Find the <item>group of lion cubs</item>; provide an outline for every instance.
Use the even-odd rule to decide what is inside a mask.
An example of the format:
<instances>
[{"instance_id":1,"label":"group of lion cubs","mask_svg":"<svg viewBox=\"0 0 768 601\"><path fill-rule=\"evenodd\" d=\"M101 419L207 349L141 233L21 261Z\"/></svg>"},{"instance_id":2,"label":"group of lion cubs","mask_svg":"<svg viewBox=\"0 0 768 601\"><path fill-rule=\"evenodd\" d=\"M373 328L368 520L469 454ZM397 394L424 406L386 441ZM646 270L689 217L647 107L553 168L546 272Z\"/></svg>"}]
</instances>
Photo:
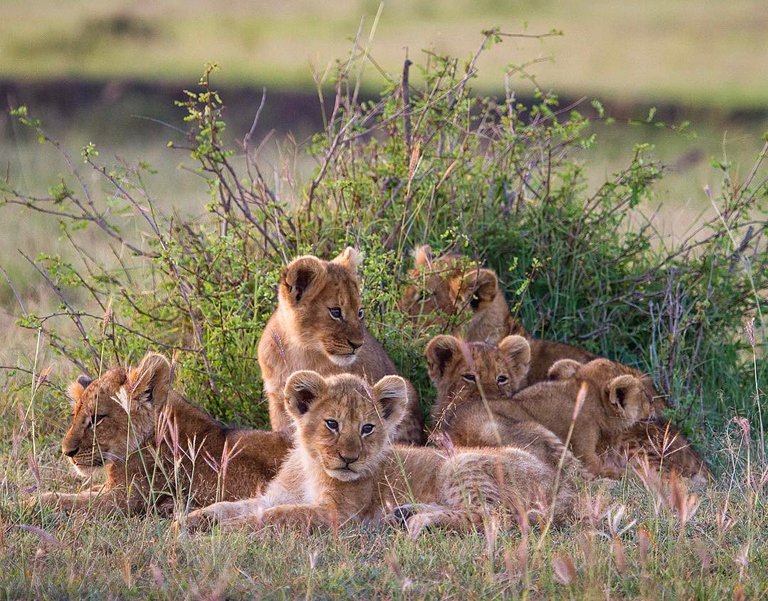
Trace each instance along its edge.
<instances>
[{"instance_id":1,"label":"group of lion cubs","mask_svg":"<svg viewBox=\"0 0 768 601\"><path fill-rule=\"evenodd\" d=\"M659 414L665 403L645 374L566 344L533 339L513 320L494 273L451 255L433 259L427 246L417 249L413 278L424 283L407 288L400 308L419 321L443 324L458 323L463 338L440 334L426 348L428 371L438 391L429 432L439 448L424 447L425 427L416 392L365 327L358 280L360 253L349 247L330 262L306 255L291 262L281 274L278 305L261 338L258 352L273 432L224 427L172 389L170 364L164 356L149 352L135 369L113 368L94 381L82 375L69 389L74 407L72 423L62 443L62 451L83 474L104 466L106 483L76 494L44 493L42 503L65 510L91 507L108 510L173 512L180 497L194 510L179 522L195 529L215 521L225 528L281 526L308 528L365 519L403 523L412 534L432 525L462 530L477 528L490 513L517 520L535 517L557 522L576 514L577 480L585 475L619 477L629 461L639 460L689 476L706 476L706 466L681 435Z\"/></svg>"}]
</instances>

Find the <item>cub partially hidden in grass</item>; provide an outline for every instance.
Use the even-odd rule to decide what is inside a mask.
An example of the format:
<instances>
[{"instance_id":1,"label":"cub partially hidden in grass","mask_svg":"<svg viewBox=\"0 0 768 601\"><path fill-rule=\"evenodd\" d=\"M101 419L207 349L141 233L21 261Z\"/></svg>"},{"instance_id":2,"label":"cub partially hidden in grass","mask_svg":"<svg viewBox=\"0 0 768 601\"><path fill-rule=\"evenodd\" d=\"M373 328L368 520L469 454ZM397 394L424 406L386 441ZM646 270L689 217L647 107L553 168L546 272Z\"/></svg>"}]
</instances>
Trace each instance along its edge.
<instances>
[{"instance_id":1,"label":"cub partially hidden in grass","mask_svg":"<svg viewBox=\"0 0 768 601\"><path fill-rule=\"evenodd\" d=\"M568 438L577 398L583 386L584 404L576 417L569 443L574 455L584 463L589 472L597 476L620 477L623 470L604 461L603 452L615 450L619 437L637 423L651 415L653 386L649 378L632 369L605 359L596 359L584 365L568 359L557 362L551 371L561 380L543 382L516 392L525 374L530 356L527 340L519 336L506 337L498 346L481 343L466 343L451 336L439 336L431 340L426 350L429 373L438 390L434 413L436 429L449 435L456 444L489 445L524 444L539 456L561 456L550 449L549 439L553 433L564 443Z\"/></svg>"},{"instance_id":2,"label":"cub partially hidden in grass","mask_svg":"<svg viewBox=\"0 0 768 601\"><path fill-rule=\"evenodd\" d=\"M566 449L558 436L537 422L528 420L524 421L490 413L487 401L512 398L525 384L531 357L530 346L524 337L516 335L507 336L496 345L483 342L465 342L450 335L439 335L430 341L425 351L429 375L438 391L432 410L432 439L440 443L447 434L453 444L460 446L496 446L513 445L527 450L546 463L557 467L562 460L566 469L580 471L572 454Z\"/></svg>"},{"instance_id":3,"label":"cub partially hidden in grass","mask_svg":"<svg viewBox=\"0 0 768 601\"><path fill-rule=\"evenodd\" d=\"M495 273L491 270L467 263L465 258L455 253L433 258L430 247L422 246L416 250L415 266L411 273L412 281L424 283L421 288L415 284L406 288L401 305L415 320L447 327L457 319L463 324L456 330L468 341L479 341L496 344L506 336L516 334L524 336L530 344L530 365L524 386L560 377L551 370L558 361L565 360L567 365L584 364L598 357L582 349L562 343L531 338L520 323L513 319ZM675 426L662 416L667 404L665 398L652 387L653 413L622 433L615 441L615 448L623 459L646 458L651 466L658 469L674 470L685 476L702 479L709 475L708 467L689 442ZM565 376L573 375L570 368Z\"/></svg>"},{"instance_id":4,"label":"cub partially hidden in grass","mask_svg":"<svg viewBox=\"0 0 768 601\"><path fill-rule=\"evenodd\" d=\"M154 508L171 513L174 498L198 507L223 499L247 498L256 495L274 477L291 447L291 439L284 433L231 428L226 427L192 405L171 388L171 366L164 356L149 352L135 369L114 367L93 382L82 375L69 388L73 406L72 423L62 442L62 451L80 474L88 475L97 468L105 467L106 482L83 492L72 494L49 492L40 496L42 504L68 511L92 507L101 511L121 510L130 513L143 512Z\"/></svg>"},{"instance_id":5,"label":"cub partially hidden in grass","mask_svg":"<svg viewBox=\"0 0 768 601\"><path fill-rule=\"evenodd\" d=\"M353 520L380 520L386 516L404 522L413 535L429 525L459 530L469 530L481 527L485 516L491 513L518 519L519 515L542 514L546 518L551 510L555 521L561 521L574 513L575 483L563 474L556 491L557 470L523 449L510 447L498 448L455 449L454 453L444 453L435 449L391 444L391 439L408 408L406 381L398 376L385 376L372 387L358 377L348 374L326 377L311 371L299 371L290 376L285 388L286 407L296 425L296 446L262 498L239 502L219 503L187 515L187 527L198 528L217 520L226 528L281 526L305 528L340 525Z\"/></svg>"}]
</instances>

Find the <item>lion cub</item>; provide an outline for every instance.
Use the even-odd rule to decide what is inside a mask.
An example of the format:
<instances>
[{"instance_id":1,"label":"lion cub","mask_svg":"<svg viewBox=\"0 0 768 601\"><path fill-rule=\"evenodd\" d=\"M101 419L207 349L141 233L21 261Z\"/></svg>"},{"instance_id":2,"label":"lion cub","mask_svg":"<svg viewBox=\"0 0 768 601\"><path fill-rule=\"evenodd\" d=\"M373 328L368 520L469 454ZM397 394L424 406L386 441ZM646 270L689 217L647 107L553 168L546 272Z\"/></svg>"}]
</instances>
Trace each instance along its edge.
<instances>
[{"instance_id":1,"label":"lion cub","mask_svg":"<svg viewBox=\"0 0 768 601\"><path fill-rule=\"evenodd\" d=\"M261 337L258 349L258 358L269 403L270 419L273 430L289 428L292 423L285 409L283 390L290 374L298 370L310 369L325 375L351 373L363 377L371 384L386 375L396 374L396 368L379 342L373 338L364 325L364 311L361 302L357 270L363 256L354 249L349 247L330 262L311 256L295 258L283 271L278 288L278 308L271 317ZM406 414L395 437L398 442L422 444L424 435L423 420L416 391L409 382Z\"/></svg>"},{"instance_id":2,"label":"lion cub","mask_svg":"<svg viewBox=\"0 0 768 601\"><path fill-rule=\"evenodd\" d=\"M291 447L291 439L284 433L228 428L193 406L171 388L171 368L167 358L149 352L135 369L112 368L95 381L81 375L69 388L73 409L72 423L62 442L62 451L80 474L89 475L95 468L106 467L106 483L77 494L46 493L40 498L44 504L66 510L94 507L103 510L122 510L132 513L145 511L153 507L164 510L180 495L194 506L206 505L220 499L252 498L274 477Z\"/></svg>"},{"instance_id":3,"label":"lion cub","mask_svg":"<svg viewBox=\"0 0 768 601\"><path fill-rule=\"evenodd\" d=\"M638 423L653 415L653 385L649 378L630 368L606 359L596 359L579 367L570 379L539 383L524 389L509 399L487 401L485 412L458 409L455 418L465 429L486 433L489 419L537 422L555 434L563 441L568 440L577 400L583 394L583 404L575 417L569 443L572 452L593 475L614 478L621 477L623 470L599 454L603 451L616 448L622 435Z\"/></svg>"},{"instance_id":4,"label":"lion cub","mask_svg":"<svg viewBox=\"0 0 768 601\"><path fill-rule=\"evenodd\" d=\"M535 339L529 335L522 324L512 318L509 307L499 286L497 276L492 270L472 264L459 254L449 254L434 259L429 246L425 245L415 249L415 268L410 272L411 280L423 283L407 286L399 307L418 321L426 325L437 324L447 328L454 322L457 326L454 333L468 341L481 341L493 344L510 335L520 335L528 339L531 349L531 358L528 379L529 384L545 380L550 366L559 359L569 358L583 363L596 358L594 354L579 348L559 342Z\"/></svg>"},{"instance_id":5,"label":"lion cub","mask_svg":"<svg viewBox=\"0 0 768 601\"><path fill-rule=\"evenodd\" d=\"M653 396L653 412L649 419L640 421L617 436L611 449L605 446L598 449L601 454L613 455L621 465L628 460L640 463L641 468L646 460L649 466L657 470L673 470L684 476L703 482L709 477L709 467L673 425L662 417L660 413L665 404L651 384L649 391ZM565 359L555 363L549 371L549 380L567 380L576 376L582 367L580 363Z\"/></svg>"},{"instance_id":6,"label":"lion cub","mask_svg":"<svg viewBox=\"0 0 768 601\"><path fill-rule=\"evenodd\" d=\"M417 319L421 314L434 322L448 327L451 317L463 319L465 325L458 330L465 332L465 340L479 340L493 343L512 333L526 336L531 348L531 356L527 385L555 378L550 372L558 361L568 359L579 364L598 358L591 353L562 343L532 339L520 324L511 319L508 306L493 271L475 266L467 267L467 261L459 255L449 255L433 258L429 246L423 246L416 250L416 265L411 274L413 279L424 282L424 292L420 294L418 286L410 286L406 290L401 307ZM619 453L630 457L645 456L653 467L677 470L682 476L705 477L709 472L706 464L676 427L661 416L667 406L665 397L653 391L654 412L650 419L642 421L623 433L615 443Z\"/></svg>"},{"instance_id":7,"label":"lion cub","mask_svg":"<svg viewBox=\"0 0 768 601\"><path fill-rule=\"evenodd\" d=\"M557 466L562 462L565 468L580 475L580 470L572 454L554 433L534 421L513 419L490 413L488 401L512 398L515 393L525 387L530 359L530 346L526 339L516 335L506 337L497 345L481 342L465 342L452 336L440 335L430 341L425 351L429 375L438 392L432 411L432 436L438 443L443 435L447 435L453 444L461 446L494 446L514 445L525 449L550 465Z\"/></svg>"},{"instance_id":8,"label":"lion cub","mask_svg":"<svg viewBox=\"0 0 768 601\"><path fill-rule=\"evenodd\" d=\"M521 448L459 449L450 455L431 448L391 445L390 440L408 409L408 390L405 380L397 376L385 376L372 387L357 376L345 374L326 378L311 370L293 373L287 382L285 392L287 410L296 424L296 446L261 499L218 504L188 514L187 525L194 528L217 519L226 527L240 527L340 525L353 520L380 520L388 514L404 522L413 534L428 526L438 526L461 530L477 528L489 511L515 515L551 511L557 522L573 514L575 499L574 483L564 476L555 492L556 470Z\"/></svg>"}]
</instances>

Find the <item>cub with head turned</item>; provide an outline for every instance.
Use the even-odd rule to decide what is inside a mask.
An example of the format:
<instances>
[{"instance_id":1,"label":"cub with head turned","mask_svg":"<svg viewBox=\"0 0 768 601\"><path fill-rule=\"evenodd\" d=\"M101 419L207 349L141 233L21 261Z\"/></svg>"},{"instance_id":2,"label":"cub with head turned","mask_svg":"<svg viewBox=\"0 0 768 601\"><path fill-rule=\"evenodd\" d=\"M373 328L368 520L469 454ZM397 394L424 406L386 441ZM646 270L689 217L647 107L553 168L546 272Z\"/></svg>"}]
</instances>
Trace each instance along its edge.
<instances>
[{"instance_id":1,"label":"cub with head turned","mask_svg":"<svg viewBox=\"0 0 768 601\"><path fill-rule=\"evenodd\" d=\"M429 373L438 390L435 413L436 427L449 435L456 443L494 446L525 443L542 458L562 456L550 440L555 436L563 443L568 440L573 453L591 473L598 476L620 477L622 469L603 460L602 451L615 449L618 437L639 421L648 417L652 410L652 385L649 379L634 370L604 359L595 360L583 365L569 359L556 363L554 372L562 376L561 380L538 383L517 392L530 356L527 340L518 336L507 337L497 347L484 343L466 343L451 336L438 336L431 341L426 350ZM579 393L583 393L584 403L569 434ZM506 387L500 386L500 382L512 384Z\"/></svg>"},{"instance_id":2,"label":"cub with head turned","mask_svg":"<svg viewBox=\"0 0 768 601\"><path fill-rule=\"evenodd\" d=\"M309 369L326 376L345 373L356 374L372 384L386 375L396 374L396 368L381 345L368 331L364 323L364 312L361 301L357 269L363 257L354 248L348 248L331 261L325 261L313 256L305 256L295 259L283 270L278 287L278 307L266 326L258 347L258 358L269 403L270 419L273 430L290 428L292 423L285 409L284 388L289 376L295 371ZM404 418L397 431L396 440L400 442L420 444L424 439L423 420L416 390L408 383L408 401Z\"/></svg>"},{"instance_id":3,"label":"cub with head turned","mask_svg":"<svg viewBox=\"0 0 768 601\"><path fill-rule=\"evenodd\" d=\"M559 342L532 338L521 323L513 318L494 271L469 262L463 257L454 253L434 258L429 246L425 245L415 250L415 266L410 275L414 284L407 286L400 304L401 309L425 325L438 324L446 327L455 322L457 326L453 333L468 341L479 341L495 344L510 335L523 335L530 344L531 358L527 382L532 384L546 379L549 367L557 360L567 358L584 363L598 356L583 349Z\"/></svg>"},{"instance_id":4,"label":"cub with head turned","mask_svg":"<svg viewBox=\"0 0 768 601\"><path fill-rule=\"evenodd\" d=\"M171 366L164 356L149 352L135 369L111 368L95 381L82 375L68 388L73 408L72 423L62 442L62 451L79 473L86 476L102 466L106 473L106 482L79 493L43 493L40 498L43 504L67 511L90 508L105 512L120 510L130 513L140 513L155 508L162 511L169 510L177 498L194 506L206 505L219 499L236 499L254 496L274 477L292 445L288 434L225 427L201 410L193 406L171 387Z\"/></svg>"}]
</instances>

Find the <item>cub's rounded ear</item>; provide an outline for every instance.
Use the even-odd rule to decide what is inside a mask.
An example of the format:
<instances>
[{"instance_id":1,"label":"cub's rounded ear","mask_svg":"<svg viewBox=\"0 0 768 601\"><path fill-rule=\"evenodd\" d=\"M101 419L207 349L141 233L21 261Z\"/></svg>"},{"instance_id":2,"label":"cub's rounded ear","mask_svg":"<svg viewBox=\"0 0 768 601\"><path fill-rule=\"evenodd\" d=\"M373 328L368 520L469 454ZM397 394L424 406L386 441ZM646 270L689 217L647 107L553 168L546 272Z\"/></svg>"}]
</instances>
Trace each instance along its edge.
<instances>
[{"instance_id":1,"label":"cub's rounded ear","mask_svg":"<svg viewBox=\"0 0 768 601\"><path fill-rule=\"evenodd\" d=\"M380 379L374 386L372 390L373 395L373 399L379 406L383 420L393 428L399 425L405 415L406 408L408 403L408 386L405 379L399 376L393 375L388 375Z\"/></svg>"},{"instance_id":2,"label":"cub's rounded ear","mask_svg":"<svg viewBox=\"0 0 768 601\"><path fill-rule=\"evenodd\" d=\"M428 371L430 378L433 382L437 382L443 377L450 366L460 359L462 355L462 351L461 347L463 343L456 337L449 335L439 335L431 339L425 350Z\"/></svg>"},{"instance_id":3,"label":"cub's rounded ear","mask_svg":"<svg viewBox=\"0 0 768 601\"><path fill-rule=\"evenodd\" d=\"M358 269L363 262L364 256L362 252L352 247L348 247L330 262L341 265L354 275L357 275Z\"/></svg>"},{"instance_id":4,"label":"cub's rounded ear","mask_svg":"<svg viewBox=\"0 0 768 601\"><path fill-rule=\"evenodd\" d=\"M642 385L639 379L631 375L622 375L612 379L608 384L606 388L608 398L611 404L619 408L623 409L631 395L641 393Z\"/></svg>"},{"instance_id":5,"label":"cub's rounded ear","mask_svg":"<svg viewBox=\"0 0 768 601\"><path fill-rule=\"evenodd\" d=\"M531 360L531 350L529 342L523 337L518 335L510 335L501 340L498 346L499 350L508 361L517 365L529 365Z\"/></svg>"},{"instance_id":6,"label":"cub's rounded ear","mask_svg":"<svg viewBox=\"0 0 768 601\"><path fill-rule=\"evenodd\" d=\"M159 353L149 352L144 357L136 368L129 371L126 387L132 404L145 402L154 404L165 402L170 391L171 385L171 364L165 356Z\"/></svg>"},{"instance_id":7,"label":"cub's rounded ear","mask_svg":"<svg viewBox=\"0 0 768 601\"><path fill-rule=\"evenodd\" d=\"M432 250L430 246L425 244L415 248L413 252L414 260L414 265L416 268L421 270L430 268L434 258Z\"/></svg>"},{"instance_id":8,"label":"cub's rounded ear","mask_svg":"<svg viewBox=\"0 0 768 601\"><path fill-rule=\"evenodd\" d=\"M70 384L67 390L68 397L70 398L71 405L74 406L81 398L86 388L93 381L89 376L82 374L75 381Z\"/></svg>"},{"instance_id":9,"label":"cub's rounded ear","mask_svg":"<svg viewBox=\"0 0 768 601\"><path fill-rule=\"evenodd\" d=\"M547 373L547 379L557 381L566 380L574 377L578 370L581 368L582 364L574 359L560 359L551 365Z\"/></svg>"},{"instance_id":10,"label":"cub's rounded ear","mask_svg":"<svg viewBox=\"0 0 768 601\"><path fill-rule=\"evenodd\" d=\"M294 419L298 419L308 411L313 403L322 395L327 391L327 385L324 378L316 372L309 370L295 371L288 379L284 391L286 410Z\"/></svg>"},{"instance_id":11,"label":"cub's rounded ear","mask_svg":"<svg viewBox=\"0 0 768 601\"><path fill-rule=\"evenodd\" d=\"M492 270L484 268L474 268L463 277L462 289L470 306L473 310L477 310L483 305L491 302L497 296L499 288L497 275Z\"/></svg>"},{"instance_id":12,"label":"cub's rounded ear","mask_svg":"<svg viewBox=\"0 0 768 601\"><path fill-rule=\"evenodd\" d=\"M292 303L297 304L305 297L308 290L317 289L321 280L325 274L326 268L322 261L313 256L304 256L296 259L284 268L281 277L279 288L281 296L285 296Z\"/></svg>"}]
</instances>

